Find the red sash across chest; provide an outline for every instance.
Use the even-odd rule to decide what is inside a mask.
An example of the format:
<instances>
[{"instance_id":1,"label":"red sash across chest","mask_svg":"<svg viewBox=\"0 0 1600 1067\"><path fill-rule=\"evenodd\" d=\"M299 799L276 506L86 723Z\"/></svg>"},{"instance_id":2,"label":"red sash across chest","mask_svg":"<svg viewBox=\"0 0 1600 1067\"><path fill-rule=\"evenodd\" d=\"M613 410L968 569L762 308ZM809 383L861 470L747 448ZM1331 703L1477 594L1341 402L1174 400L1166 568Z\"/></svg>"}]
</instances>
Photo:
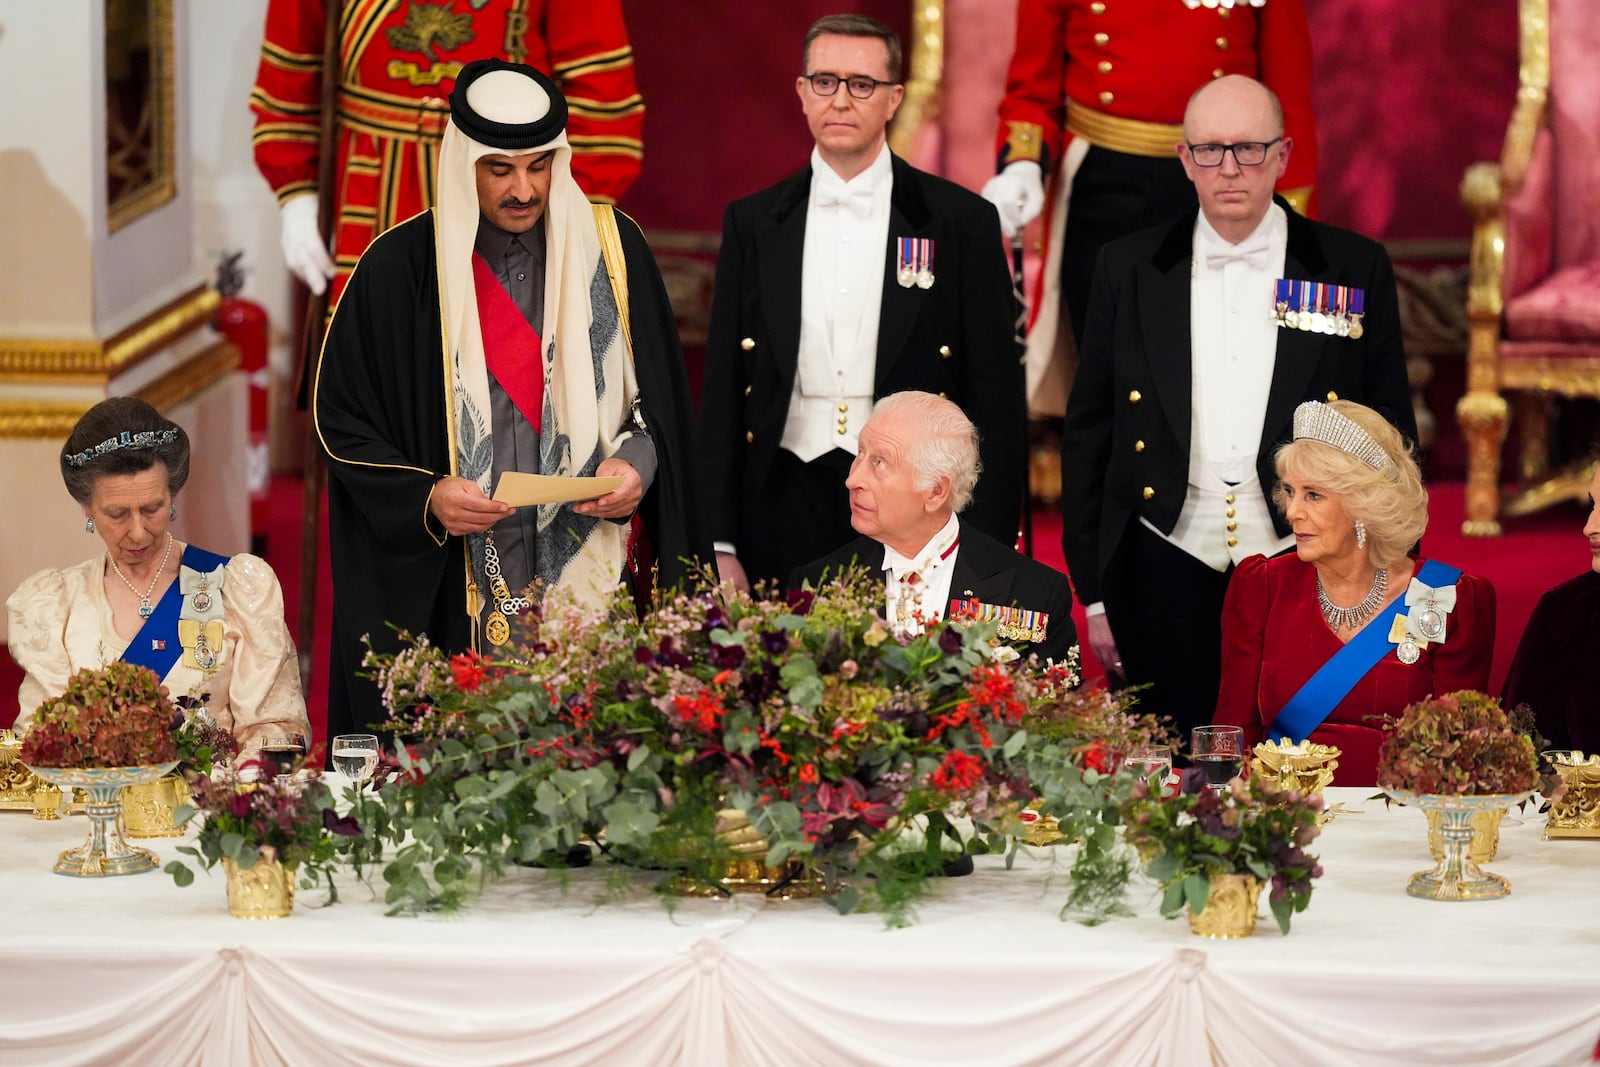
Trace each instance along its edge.
<instances>
[{"instance_id":1,"label":"red sash across chest","mask_svg":"<svg viewBox=\"0 0 1600 1067\"><path fill-rule=\"evenodd\" d=\"M479 319L487 368L536 432L540 429L543 392L542 341L538 332L526 319L483 257L475 252L472 261Z\"/></svg>"}]
</instances>

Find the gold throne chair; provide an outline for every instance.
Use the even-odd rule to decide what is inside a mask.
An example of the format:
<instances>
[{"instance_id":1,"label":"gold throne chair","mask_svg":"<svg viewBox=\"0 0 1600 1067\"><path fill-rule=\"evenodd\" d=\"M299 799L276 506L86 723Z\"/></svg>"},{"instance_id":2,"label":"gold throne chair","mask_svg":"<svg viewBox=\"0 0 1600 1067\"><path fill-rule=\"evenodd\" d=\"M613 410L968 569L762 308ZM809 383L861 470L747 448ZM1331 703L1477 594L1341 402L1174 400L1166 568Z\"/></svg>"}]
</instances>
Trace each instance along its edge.
<instances>
[{"instance_id":1,"label":"gold throne chair","mask_svg":"<svg viewBox=\"0 0 1600 1067\"><path fill-rule=\"evenodd\" d=\"M1498 536L1500 514L1522 515L1564 499L1584 497L1593 466L1550 474L1548 456L1548 418L1557 397L1600 399L1600 18L1593 0L1520 0L1520 85L1499 162L1477 162L1466 171L1461 186L1462 201L1474 221L1467 312L1470 328L1466 392L1456 409L1468 452L1465 535ZM1502 503L1500 459L1509 416L1508 393L1514 398L1519 426L1521 492Z\"/></svg>"}]
</instances>

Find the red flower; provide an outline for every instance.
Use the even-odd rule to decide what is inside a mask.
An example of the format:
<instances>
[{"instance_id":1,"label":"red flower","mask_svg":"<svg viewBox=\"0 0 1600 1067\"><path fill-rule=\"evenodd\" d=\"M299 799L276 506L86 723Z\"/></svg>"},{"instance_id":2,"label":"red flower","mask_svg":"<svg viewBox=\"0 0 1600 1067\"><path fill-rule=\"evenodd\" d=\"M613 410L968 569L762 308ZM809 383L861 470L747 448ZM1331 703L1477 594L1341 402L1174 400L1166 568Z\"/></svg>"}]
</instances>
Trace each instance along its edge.
<instances>
[{"instance_id":1,"label":"red flower","mask_svg":"<svg viewBox=\"0 0 1600 1067\"><path fill-rule=\"evenodd\" d=\"M249 816L252 807L250 795L237 791L230 799L230 805L232 813L235 817L243 819Z\"/></svg>"},{"instance_id":2,"label":"red flower","mask_svg":"<svg viewBox=\"0 0 1600 1067\"><path fill-rule=\"evenodd\" d=\"M933 772L930 779L932 786L953 793L963 793L971 789L983 778L985 762L960 750L950 750L940 767Z\"/></svg>"},{"instance_id":3,"label":"red flower","mask_svg":"<svg viewBox=\"0 0 1600 1067\"><path fill-rule=\"evenodd\" d=\"M711 733L716 729L720 720L726 713L718 697L711 693L703 691L695 696L676 695L673 699L673 708L685 725L693 726L705 733Z\"/></svg>"},{"instance_id":4,"label":"red flower","mask_svg":"<svg viewBox=\"0 0 1600 1067\"><path fill-rule=\"evenodd\" d=\"M808 784L814 784L818 782L819 778L815 765L811 763L806 763L802 767L799 773L799 780Z\"/></svg>"},{"instance_id":5,"label":"red flower","mask_svg":"<svg viewBox=\"0 0 1600 1067\"><path fill-rule=\"evenodd\" d=\"M732 669L724 669L717 673L712 680L713 684L720 685L724 684L736 676L736 672Z\"/></svg>"},{"instance_id":6,"label":"red flower","mask_svg":"<svg viewBox=\"0 0 1600 1067\"><path fill-rule=\"evenodd\" d=\"M475 652L470 650L452 657L450 662L453 680L457 687L466 692L475 692L484 684L489 672L489 661L480 656Z\"/></svg>"},{"instance_id":7,"label":"red flower","mask_svg":"<svg viewBox=\"0 0 1600 1067\"><path fill-rule=\"evenodd\" d=\"M1091 741L1080 750L1079 757L1080 765L1084 768L1104 774L1110 774L1114 769L1111 764L1111 755L1108 749L1101 741Z\"/></svg>"}]
</instances>

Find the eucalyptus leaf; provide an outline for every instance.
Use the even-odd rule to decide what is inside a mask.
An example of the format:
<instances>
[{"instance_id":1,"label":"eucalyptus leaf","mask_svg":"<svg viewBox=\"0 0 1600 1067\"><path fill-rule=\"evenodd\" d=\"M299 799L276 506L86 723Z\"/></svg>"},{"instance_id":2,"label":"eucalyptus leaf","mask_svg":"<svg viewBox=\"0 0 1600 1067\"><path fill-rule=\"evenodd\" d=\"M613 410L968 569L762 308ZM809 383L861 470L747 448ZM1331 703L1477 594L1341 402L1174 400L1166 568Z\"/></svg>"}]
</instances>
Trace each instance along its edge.
<instances>
[{"instance_id":1,"label":"eucalyptus leaf","mask_svg":"<svg viewBox=\"0 0 1600 1067\"><path fill-rule=\"evenodd\" d=\"M1193 912L1197 915L1203 912L1209 898L1209 878L1202 874L1196 873L1191 873L1182 881L1185 900Z\"/></svg>"}]
</instances>

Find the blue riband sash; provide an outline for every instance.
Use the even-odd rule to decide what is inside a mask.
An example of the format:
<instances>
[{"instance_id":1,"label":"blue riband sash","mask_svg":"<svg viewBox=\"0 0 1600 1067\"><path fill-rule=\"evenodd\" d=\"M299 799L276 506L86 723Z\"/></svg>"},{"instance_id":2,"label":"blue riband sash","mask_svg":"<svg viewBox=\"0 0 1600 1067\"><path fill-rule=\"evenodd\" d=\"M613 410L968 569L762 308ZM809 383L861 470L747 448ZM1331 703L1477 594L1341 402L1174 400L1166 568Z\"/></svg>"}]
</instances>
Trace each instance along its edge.
<instances>
[{"instance_id":1,"label":"blue riband sash","mask_svg":"<svg viewBox=\"0 0 1600 1067\"><path fill-rule=\"evenodd\" d=\"M1360 680L1396 646L1389 639L1393 618L1407 611L1404 595L1396 598L1319 669L1287 703L1267 731L1268 738L1288 737L1294 743L1304 742L1323 722ZM1414 577L1425 585L1436 588L1454 585L1461 576L1461 570L1430 559Z\"/></svg>"},{"instance_id":2,"label":"blue riband sash","mask_svg":"<svg viewBox=\"0 0 1600 1067\"><path fill-rule=\"evenodd\" d=\"M121 657L124 662L149 668L163 681L183 652L177 629L183 598L180 581L174 580ZM230 562L226 557L188 545L179 564L201 572L209 572Z\"/></svg>"}]
</instances>

